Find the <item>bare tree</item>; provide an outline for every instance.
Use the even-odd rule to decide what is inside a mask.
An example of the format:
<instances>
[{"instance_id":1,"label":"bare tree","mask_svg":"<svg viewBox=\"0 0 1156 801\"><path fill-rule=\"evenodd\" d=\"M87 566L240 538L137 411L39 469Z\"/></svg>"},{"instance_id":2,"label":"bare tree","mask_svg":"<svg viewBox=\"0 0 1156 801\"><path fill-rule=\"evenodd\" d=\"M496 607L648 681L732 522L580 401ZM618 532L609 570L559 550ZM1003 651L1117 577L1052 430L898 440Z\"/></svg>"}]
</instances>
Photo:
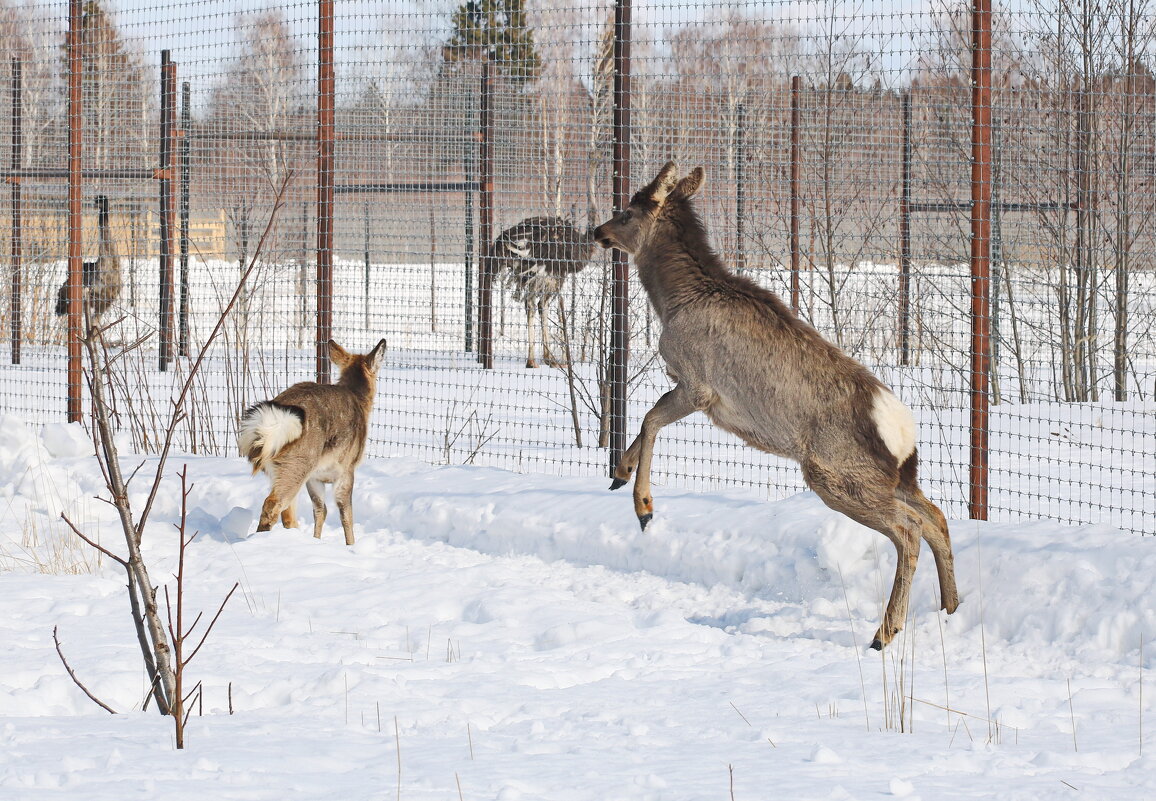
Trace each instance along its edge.
<instances>
[{"instance_id":1,"label":"bare tree","mask_svg":"<svg viewBox=\"0 0 1156 801\"><path fill-rule=\"evenodd\" d=\"M316 121L310 114L314 87L307 77L305 62L282 11L269 11L237 16L238 50L235 60L212 91L202 128L211 136L204 170L207 191L218 197L230 224L233 250L237 261L237 277L249 270L261 220L267 218L278 200L305 199L304 187L296 197L285 198L282 188L290 186L296 163L311 145L301 134L312 132ZM290 260L286 253L298 251L296 237L288 235L282 242L282 232L276 228L267 235L256 274L245 285L228 333L240 360L235 403L244 407L249 401L259 372L251 368L251 335L255 330L268 331L266 306L252 304L252 296L268 280L293 280L277 273L281 264ZM231 278L220 283L217 289L224 303L236 282Z\"/></svg>"},{"instance_id":2,"label":"bare tree","mask_svg":"<svg viewBox=\"0 0 1156 801\"><path fill-rule=\"evenodd\" d=\"M1109 86L1115 107L1107 119L1106 132L1115 155L1109 167L1115 190L1113 198L1115 222L1109 234L1113 240L1112 271L1114 275L1113 299L1114 323L1112 353L1113 392L1116 400L1123 401L1129 397L1129 344L1130 276L1142 251L1137 252L1136 244L1143 232L1150 230L1156 211L1149 181L1145 181L1139 163L1146 142L1156 133L1152 117L1156 111L1156 80L1143 62L1150 55L1156 36L1152 21L1153 5L1149 0L1111 0L1105 4L1104 12L1117 27L1117 35L1110 38L1116 69ZM1146 266L1152 267L1150 257Z\"/></svg>"},{"instance_id":3,"label":"bare tree","mask_svg":"<svg viewBox=\"0 0 1156 801\"><path fill-rule=\"evenodd\" d=\"M124 473L116 437L117 421L109 390L110 377L127 354L143 345L144 338L113 350L105 340L105 332L121 322L117 321L105 327L90 326L82 342L87 356L86 376L90 394L92 430L97 458L111 502L117 512L126 547L126 556L117 555L84 535L66 516L65 521L81 539L121 565L126 571L131 612L143 660L150 679L149 695L155 699L159 713L174 716L179 747L183 747L185 712L184 669L201 645L188 654L184 647L196 624L186 627L183 620L183 557L187 541L182 510L180 530L181 561L178 573L177 617L174 622L171 604L166 604L169 619L167 627L157 600L157 585L153 583L141 547L151 511L164 483L168 459L178 429L188 413L188 404L194 384L210 348L215 344L255 268L261 252L273 228L284 197L287 177L278 189L273 208L246 270L241 275L229 300L174 395L143 508L134 508L129 488L138 472ZM188 498L186 476L182 474L182 498Z\"/></svg>"}]
</instances>

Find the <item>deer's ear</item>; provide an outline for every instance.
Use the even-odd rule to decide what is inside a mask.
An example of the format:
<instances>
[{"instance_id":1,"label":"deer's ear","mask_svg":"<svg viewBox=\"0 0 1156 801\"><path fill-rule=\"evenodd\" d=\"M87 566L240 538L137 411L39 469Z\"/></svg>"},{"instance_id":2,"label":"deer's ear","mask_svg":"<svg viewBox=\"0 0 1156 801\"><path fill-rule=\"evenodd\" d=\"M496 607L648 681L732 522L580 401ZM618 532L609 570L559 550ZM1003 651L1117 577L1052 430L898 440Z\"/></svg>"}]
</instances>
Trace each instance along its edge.
<instances>
[{"instance_id":1,"label":"deer's ear","mask_svg":"<svg viewBox=\"0 0 1156 801\"><path fill-rule=\"evenodd\" d=\"M674 161L668 161L653 180L646 188L642 194L647 195L656 205L661 206L677 182L677 168Z\"/></svg>"},{"instance_id":2,"label":"deer's ear","mask_svg":"<svg viewBox=\"0 0 1156 801\"><path fill-rule=\"evenodd\" d=\"M334 340L330 339L328 343L329 353L331 359L337 366L342 368L348 364L352 357L347 351Z\"/></svg>"},{"instance_id":3,"label":"deer's ear","mask_svg":"<svg viewBox=\"0 0 1156 801\"><path fill-rule=\"evenodd\" d=\"M695 168L686 176L680 180L671 192L671 194L684 198L691 198L699 191L705 179L705 170L700 166Z\"/></svg>"},{"instance_id":4,"label":"deer's ear","mask_svg":"<svg viewBox=\"0 0 1156 801\"><path fill-rule=\"evenodd\" d=\"M372 372L376 373L379 367L386 350L386 340L382 338L372 351L368 355L368 361Z\"/></svg>"}]
</instances>

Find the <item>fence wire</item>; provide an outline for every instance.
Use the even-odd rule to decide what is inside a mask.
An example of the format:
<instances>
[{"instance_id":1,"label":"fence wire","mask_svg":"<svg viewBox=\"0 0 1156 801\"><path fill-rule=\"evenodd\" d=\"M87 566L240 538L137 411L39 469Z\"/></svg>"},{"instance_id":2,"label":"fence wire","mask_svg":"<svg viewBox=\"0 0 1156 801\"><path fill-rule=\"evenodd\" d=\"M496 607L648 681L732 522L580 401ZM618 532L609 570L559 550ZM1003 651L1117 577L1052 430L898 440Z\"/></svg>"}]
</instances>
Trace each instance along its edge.
<instances>
[{"instance_id":1,"label":"fence wire","mask_svg":"<svg viewBox=\"0 0 1156 801\"><path fill-rule=\"evenodd\" d=\"M604 474L609 463L612 266L607 252L588 246L538 276L497 261L488 307L481 292L494 240L529 219L560 218L582 245L612 211L616 38L630 41L629 187L642 187L668 158L707 170L698 208L728 265L794 302L801 316L890 384L919 418L923 483L949 516L967 516L973 392L971 272L972 3L955 2L725 2L633 3L631 25L615 25L614 4L571 0L477 0L422 3L343 2L335 5L332 248L332 278L319 277L319 3L87 1L82 18L83 247L93 280L118 283L104 318L118 358L111 378L118 423L139 451L156 449L175 393L252 265L194 387L176 445L187 452L231 455L239 412L299 380L315 380L322 332L354 351L388 340L368 454L573 475ZM992 43L991 351L988 515L997 520L1042 517L1156 534L1156 190L1156 1L1009 0L995 7ZM0 196L6 362L0 366L0 405L27 422L61 422L68 416L67 319L56 313L68 256L68 3L0 4L0 168L9 182ZM804 489L797 467L744 446L697 415L662 431L656 455L655 481L695 489L752 488L776 498ZM646 410L670 385L656 351L659 326L633 277L628 290L627 428L632 435ZM176 226L166 274L160 194L166 177ZM162 165L162 112L173 114L171 170ZM176 64L169 102L162 99L162 51Z\"/></svg>"}]
</instances>

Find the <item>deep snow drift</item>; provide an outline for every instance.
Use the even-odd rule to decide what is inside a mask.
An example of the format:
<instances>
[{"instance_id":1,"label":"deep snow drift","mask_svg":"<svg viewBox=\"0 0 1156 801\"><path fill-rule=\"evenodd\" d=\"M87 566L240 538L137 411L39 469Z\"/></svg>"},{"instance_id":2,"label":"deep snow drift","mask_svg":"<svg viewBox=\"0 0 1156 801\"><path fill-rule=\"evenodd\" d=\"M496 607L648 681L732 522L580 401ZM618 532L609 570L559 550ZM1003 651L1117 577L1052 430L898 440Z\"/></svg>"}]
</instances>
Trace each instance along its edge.
<instances>
[{"instance_id":1,"label":"deep snow drift","mask_svg":"<svg viewBox=\"0 0 1156 801\"><path fill-rule=\"evenodd\" d=\"M694 494L656 486L656 520L640 533L627 490L608 492L606 479L519 475L493 468L427 465L410 459L372 459L360 469L354 498L358 543L347 548L333 512L321 542L302 530L251 533L267 484L239 458L175 457L144 542L155 580L172 583L180 505L178 470L186 463L191 482L189 526L201 533L188 552L189 608L211 614L235 581L242 586L188 671L204 690L183 751L174 750L170 721L140 707L147 686L129 622L121 569L65 536L61 510L116 550L120 537L87 437L79 426L30 427L8 415L0 423L0 799L551 799L1089 798L1118 800L1156 798L1151 639L1156 632L1156 542L1103 527L951 521L963 606L949 618L936 610L935 566L924 548L907 629L882 656L866 649L890 585L894 550L882 537L830 511L808 492L772 504L743 494ZM70 663L92 691L123 714L111 716L91 703L70 681L52 646L55 625Z\"/></svg>"}]
</instances>

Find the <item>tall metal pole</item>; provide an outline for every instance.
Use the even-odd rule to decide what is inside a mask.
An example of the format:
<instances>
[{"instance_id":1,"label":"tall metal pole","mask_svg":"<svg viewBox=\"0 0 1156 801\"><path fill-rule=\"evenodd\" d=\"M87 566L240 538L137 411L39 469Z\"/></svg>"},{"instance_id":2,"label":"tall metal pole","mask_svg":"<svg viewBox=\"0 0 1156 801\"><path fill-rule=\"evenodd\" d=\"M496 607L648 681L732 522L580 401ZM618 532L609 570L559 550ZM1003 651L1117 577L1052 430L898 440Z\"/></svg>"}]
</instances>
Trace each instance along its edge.
<instances>
[{"instance_id":1,"label":"tall metal pole","mask_svg":"<svg viewBox=\"0 0 1156 801\"><path fill-rule=\"evenodd\" d=\"M746 118L745 104L741 102L737 105L735 144L735 180L736 194L735 207L736 244L735 255L737 271L741 274L746 270L744 221L745 213L745 204Z\"/></svg>"},{"instance_id":2,"label":"tall metal pole","mask_svg":"<svg viewBox=\"0 0 1156 801\"><path fill-rule=\"evenodd\" d=\"M316 294L317 300L315 354L316 382L323 384L330 383L330 364L328 343L332 336L333 286L333 224L334 192L335 124L334 22L333 0L319 0L318 96L317 117L317 178L318 190L317 213Z\"/></svg>"},{"instance_id":3,"label":"tall metal pole","mask_svg":"<svg viewBox=\"0 0 1156 801\"><path fill-rule=\"evenodd\" d=\"M493 236L493 172L491 130L492 122L492 69L491 58L487 54L482 63L480 118L480 190L479 231L481 243L480 267L478 279L478 359L485 369L493 369L493 345L492 288L494 265L489 251Z\"/></svg>"},{"instance_id":4,"label":"tall metal pole","mask_svg":"<svg viewBox=\"0 0 1156 801\"><path fill-rule=\"evenodd\" d=\"M475 159L473 140L480 139L480 132L473 132L474 136L466 140L464 157L465 191L465 216L464 313L464 328L465 352L474 351L473 281L474 273L475 238L474 229Z\"/></svg>"},{"instance_id":5,"label":"tall metal pole","mask_svg":"<svg viewBox=\"0 0 1156 801\"><path fill-rule=\"evenodd\" d=\"M190 133L191 121L191 87L188 81L182 83L180 146L181 155L179 217L179 298L178 321L179 337L178 352L180 356L187 356L189 351L189 281L188 266L189 262L191 153Z\"/></svg>"},{"instance_id":6,"label":"tall metal pole","mask_svg":"<svg viewBox=\"0 0 1156 801\"><path fill-rule=\"evenodd\" d=\"M971 229L972 318L969 515L973 519L988 519L988 484L990 360L990 256L992 172L991 55L991 0L974 0L973 13L972 124Z\"/></svg>"},{"instance_id":7,"label":"tall metal pole","mask_svg":"<svg viewBox=\"0 0 1156 801\"><path fill-rule=\"evenodd\" d=\"M161 52L161 112L159 181L160 185L159 211L160 223L159 308L159 370L165 371L173 355L173 304L174 286L173 255L174 226L173 177L175 114L175 90L176 66L172 63L169 49Z\"/></svg>"},{"instance_id":8,"label":"tall metal pole","mask_svg":"<svg viewBox=\"0 0 1156 801\"><path fill-rule=\"evenodd\" d=\"M370 203L368 199L363 203L363 234L364 250L363 254L364 312L364 325L366 330L370 330L371 304L370 296L371 286L371 216Z\"/></svg>"},{"instance_id":9,"label":"tall metal pole","mask_svg":"<svg viewBox=\"0 0 1156 801\"><path fill-rule=\"evenodd\" d=\"M901 108L902 119L901 192L899 206L900 273L899 277L898 318L900 357L900 364L905 366L910 364L910 272L911 268L910 239L911 170L912 162L911 117L911 100L910 93L906 91L902 93Z\"/></svg>"},{"instance_id":10,"label":"tall metal pole","mask_svg":"<svg viewBox=\"0 0 1156 801\"><path fill-rule=\"evenodd\" d=\"M68 228L69 234L68 257L68 296L69 300L67 358L68 367L67 396L67 422L78 422L81 418L82 394L82 280L83 261L82 214L83 177L82 173L83 119L82 79L83 75L83 40L82 36L83 0L69 0L69 30L67 36L68 76Z\"/></svg>"},{"instance_id":11,"label":"tall metal pole","mask_svg":"<svg viewBox=\"0 0 1156 801\"><path fill-rule=\"evenodd\" d=\"M627 408L626 403L629 354L628 301L629 267L627 254L615 248L612 252L611 271L610 347L608 367L608 380L610 387L610 473L614 471L626 447ZM614 69L612 123L612 185L613 203L616 213L629 205L631 156L630 145L632 0L616 0L613 52Z\"/></svg>"},{"instance_id":12,"label":"tall metal pole","mask_svg":"<svg viewBox=\"0 0 1156 801\"><path fill-rule=\"evenodd\" d=\"M800 265L801 257L800 234L801 151L800 140L801 116L800 100L801 90L801 76L795 75L791 80L790 162L790 242L791 268L790 289L792 310L798 315L800 307Z\"/></svg>"},{"instance_id":13,"label":"tall metal pole","mask_svg":"<svg viewBox=\"0 0 1156 801\"><path fill-rule=\"evenodd\" d=\"M15 174L10 177L11 230L10 247L12 269L11 286L11 364L21 364L22 314L22 238L21 177ZM11 171L16 174L22 164L22 66L18 57L12 57L11 62L11 106L12 110L11 137Z\"/></svg>"}]
</instances>

